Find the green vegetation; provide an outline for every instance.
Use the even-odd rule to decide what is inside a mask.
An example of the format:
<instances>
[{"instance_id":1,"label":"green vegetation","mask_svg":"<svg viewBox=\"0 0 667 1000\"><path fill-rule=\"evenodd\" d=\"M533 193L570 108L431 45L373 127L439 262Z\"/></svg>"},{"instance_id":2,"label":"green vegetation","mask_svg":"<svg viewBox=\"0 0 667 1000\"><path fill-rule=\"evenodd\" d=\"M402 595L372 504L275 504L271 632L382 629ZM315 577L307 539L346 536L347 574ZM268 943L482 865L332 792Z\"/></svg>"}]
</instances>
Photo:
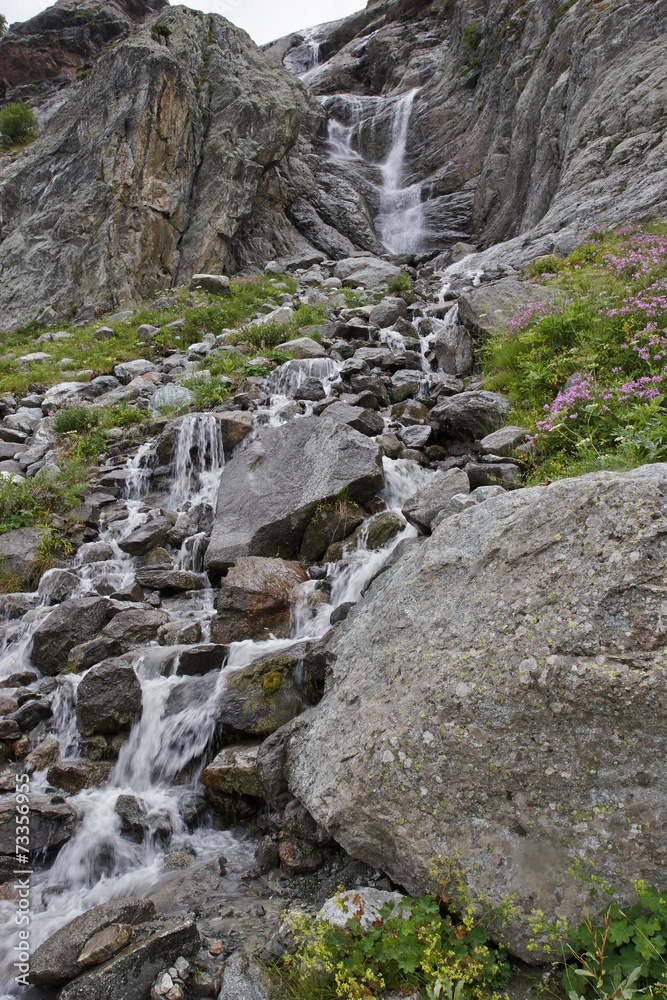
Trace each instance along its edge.
<instances>
[{"instance_id":1,"label":"green vegetation","mask_svg":"<svg viewBox=\"0 0 667 1000\"><path fill-rule=\"evenodd\" d=\"M4 35L7 29L7 20L5 14L0 14L0 39Z\"/></svg>"},{"instance_id":2,"label":"green vegetation","mask_svg":"<svg viewBox=\"0 0 667 1000\"><path fill-rule=\"evenodd\" d=\"M72 463L57 476L40 476L22 481L17 479L0 480L0 534L17 528L39 524L46 524L51 514L67 514L77 505L81 493L86 485L81 464L76 466Z\"/></svg>"},{"instance_id":3,"label":"green vegetation","mask_svg":"<svg viewBox=\"0 0 667 1000\"><path fill-rule=\"evenodd\" d=\"M462 28L462 43L464 48L472 55L474 53L482 39L482 33L476 20L472 20Z\"/></svg>"},{"instance_id":4,"label":"green vegetation","mask_svg":"<svg viewBox=\"0 0 667 1000\"><path fill-rule=\"evenodd\" d=\"M388 286L388 290L389 294L397 294L410 293L409 300L406 295L406 301L411 301L413 285L412 279L405 273L402 274L393 279Z\"/></svg>"},{"instance_id":5,"label":"green vegetation","mask_svg":"<svg viewBox=\"0 0 667 1000\"><path fill-rule=\"evenodd\" d=\"M17 102L8 105L0 111L0 134L6 144L15 146L28 143L37 137L39 130L38 123L34 113L28 104L21 102Z\"/></svg>"},{"instance_id":6,"label":"green vegetation","mask_svg":"<svg viewBox=\"0 0 667 1000\"><path fill-rule=\"evenodd\" d=\"M633 995L655 993L667 994L667 893L640 882L635 884L639 901L637 905L624 907L613 901L608 907L600 925L595 926L589 917L568 939L568 947L575 960L564 969L563 984L571 1000L585 997L630 999Z\"/></svg>"},{"instance_id":7,"label":"green vegetation","mask_svg":"<svg viewBox=\"0 0 667 1000\"><path fill-rule=\"evenodd\" d=\"M171 29L165 24L160 23L152 25L150 31L151 35L155 40L160 41L163 39L167 40L171 34Z\"/></svg>"},{"instance_id":8,"label":"green vegetation","mask_svg":"<svg viewBox=\"0 0 667 1000\"><path fill-rule=\"evenodd\" d=\"M526 279L560 290L557 301L533 305L514 318L506 332L489 340L483 358L490 388L508 394L515 408L511 420L531 428L537 456L532 481L578 474L597 469L621 469L667 458L667 298L663 287L667 272L667 224L660 222L641 231L625 229L605 234L594 234L565 259L545 258L527 270Z\"/></svg>"},{"instance_id":9,"label":"green vegetation","mask_svg":"<svg viewBox=\"0 0 667 1000\"><path fill-rule=\"evenodd\" d=\"M293 917L291 923L297 946L295 954L286 958L284 967L280 972L276 995L293 997L297 1000L336 1000L343 997L358 1000L384 989L418 990L430 988L432 997L455 996L459 1000L462 993L473 998L489 996L506 984L510 970L504 951L490 944L485 925L491 914L476 920L470 915L457 923L441 911L441 903L433 895L406 900L398 908L389 902L382 907L379 917L364 931L361 926L363 907L358 896L352 899L353 909L345 895L339 894L338 903L343 913L353 912L343 928L300 915Z\"/></svg>"}]
</instances>

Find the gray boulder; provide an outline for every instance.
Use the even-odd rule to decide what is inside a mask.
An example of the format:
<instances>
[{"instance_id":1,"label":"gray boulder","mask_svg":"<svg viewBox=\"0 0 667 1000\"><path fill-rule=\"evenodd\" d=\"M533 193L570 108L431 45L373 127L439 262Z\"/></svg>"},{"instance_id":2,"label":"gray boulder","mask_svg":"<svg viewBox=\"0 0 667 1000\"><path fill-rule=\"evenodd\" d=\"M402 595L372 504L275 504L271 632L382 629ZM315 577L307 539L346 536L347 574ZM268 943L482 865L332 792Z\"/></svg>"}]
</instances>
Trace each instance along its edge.
<instances>
[{"instance_id":1,"label":"gray boulder","mask_svg":"<svg viewBox=\"0 0 667 1000\"><path fill-rule=\"evenodd\" d=\"M129 383L134 378L148 373L157 371L156 365L144 359L137 359L137 360L126 362L119 364L114 367L114 373L118 380L124 385Z\"/></svg>"},{"instance_id":2,"label":"gray boulder","mask_svg":"<svg viewBox=\"0 0 667 1000\"><path fill-rule=\"evenodd\" d=\"M175 522L175 518L168 518L158 512L148 517L147 521L119 541L119 547L124 551L132 555L143 555L151 549L159 546L163 546L166 540L167 534Z\"/></svg>"},{"instance_id":3,"label":"gray boulder","mask_svg":"<svg viewBox=\"0 0 667 1000\"><path fill-rule=\"evenodd\" d=\"M256 772L256 765L258 749L260 744L256 743L240 744L223 749L203 771L199 780L209 789L225 794L243 794L263 798L263 792L258 780Z\"/></svg>"},{"instance_id":4,"label":"gray boulder","mask_svg":"<svg viewBox=\"0 0 667 1000\"><path fill-rule=\"evenodd\" d=\"M482 488L492 486L501 486L507 490L517 488L521 485L521 469L515 464L499 460L491 462L469 462L465 467L465 472L469 480L472 489Z\"/></svg>"},{"instance_id":5,"label":"gray boulder","mask_svg":"<svg viewBox=\"0 0 667 1000\"><path fill-rule=\"evenodd\" d=\"M447 507L453 497L458 494L468 494L470 487L468 477L461 469L454 468L446 471L438 471L423 488L419 490L407 501L402 510L403 514L408 521L424 532L430 533L434 522L440 512Z\"/></svg>"},{"instance_id":6,"label":"gray boulder","mask_svg":"<svg viewBox=\"0 0 667 1000\"><path fill-rule=\"evenodd\" d=\"M201 273L192 275L190 283L190 290L200 288L210 293L222 296L228 296L231 294L230 283L230 279L224 275L208 274Z\"/></svg>"},{"instance_id":7,"label":"gray boulder","mask_svg":"<svg viewBox=\"0 0 667 1000\"><path fill-rule=\"evenodd\" d=\"M114 765L107 762L92 761L83 759L73 759L71 760L61 760L51 765L48 770L47 777L49 784L56 788L64 789L68 794L73 794L85 788L98 787L106 782Z\"/></svg>"},{"instance_id":8,"label":"gray boulder","mask_svg":"<svg viewBox=\"0 0 667 1000\"><path fill-rule=\"evenodd\" d=\"M340 400L327 407L324 414L326 418L346 425L369 437L375 436L382 433L384 429L384 422L382 417L373 410L351 405L346 402Z\"/></svg>"},{"instance_id":9,"label":"gray boulder","mask_svg":"<svg viewBox=\"0 0 667 1000\"><path fill-rule=\"evenodd\" d=\"M117 732L129 729L135 716L141 712L142 706L141 686L131 665L122 659L112 658L92 667L78 685L76 713L79 732L84 736Z\"/></svg>"},{"instance_id":10,"label":"gray boulder","mask_svg":"<svg viewBox=\"0 0 667 1000\"><path fill-rule=\"evenodd\" d=\"M369 321L372 326L384 328L393 326L399 318L404 318L408 316L407 303L401 298L386 297L376 306L370 311Z\"/></svg>"},{"instance_id":11,"label":"gray boulder","mask_svg":"<svg viewBox=\"0 0 667 1000\"><path fill-rule=\"evenodd\" d=\"M143 606L119 612L106 627L104 633L107 637L117 640L125 649L153 640L157 635L158 629L169 621L171 616L166 612L148 608Z\"/></svg>"},{"instance_id":12,"label":"gray boulder","mask_svg":"<svg viewBox=\"0 0 667 1000\"><path fill-rule=\"evenodd\" d=\"M513 425L508 425L487 435L481 440L481 452L484 454L490 454L502 456L511 455L520 445L524 443L526 437L529 433L529 429Z\"/></svg>"},{"instance_id":13,"label":"gray boulder","mask_svg":"<svg viewBox=\"0 0 667 1000\"><path fill-rule=\"evenodd\" d=\"M511 409L511 405L508 399L502 395L484 390L474 390L455 395L445 399L431 410L431 425L445 440L472 442L495 430L504 423Z\"/></svg>"},{"instance_id":14,"label":"gray boulder","mask_svg":"<svg viewBox=\"0 0 667 1000\"><path fill-rule=\"evenodd\" d=\"M243 452L226 465L222 473L216 520L206 558L207 568L220 571L242 556L255 555L290 557L297 552L305 531L318 506L332 502L345 489L349 499L361 503L374 495L384 484L379 450L376 444L354 429L325 417L304 418L280 427L263 429Z\"/></svg>"},{"instance_id":15,"label":"gray boulder","mask_svg":"<svg viewBox=\"0 0 667 1000\"><path fill-rule=\"evenodd\" d=\"M433 342L433 349L440 371L453 376L462 377L470 375L473 370L474 357L472 336L464 326L458 323L445 325L438 333Z\"/></svg>"},{"instance_id":16,"label":"gray boulder","mask_svg":"<svg viewBox=\"0 0 667 1000\"><path fill-rule=\"evenodd\" d=\"M39 544L43 533L36 528L24 527L0 535L0 560L5 568L20 578L24 577L31 564L37 556Z\"/></svg>"},{"instance_id":17,"label":"gray boulder","mask_svg":"<svg viewBox=\"0 0 667 1000\"><path fill-rule=\"evenodd\" d=\"M226 962L218 1000L267 1000L271 992L271 988L266 976L259 964L250 957L237 950Z\"/></svg>"},{"instance_id":18,"label":"gray boulder","mask_svg":"<svg viewBox=\"0 0 667 1000\"><path fill-rule=\"evenodd\" d=\"M508 277L493 283L486 283L474 288L469 289L460 296L458 303L459 320L473 336L485 338L494 333L504 332L515 315L522 312L529 306L543 303L547 306L557 300L560 293L544 285L535 285L512 277Z\"/></svg>"},{"instance_id":19,"label":"gray boulder","mask_svg":"<svg viewBox=\"0 0 667 1000\"><path fill-rule=\"evenodd\" d=\"M326 356L327 352L321 344L309 337L299 337L278 345L277 350L291 354L293 358L298 359L322 358Z\"/></svg>"},{"instance_id":20,"label":"gray boulder","mask_svg":"<svg viewBox=\"0 0 667 1000\"><path fill-rule=\"evenodd\" d=\"M211 623L211 635L215 642L224 643L265 637L269 634L289 637L291 610L298 588L308 577L300 563L254 556L240 558L221 581L219 594L216 603L217 612Z\"/></svg>"},{"instance_id":21,"label":"gray boulder","mask_svg":"<svg viewBox=\"0 0 667 1000\"><path fill-rule=\"evenodd\" d=\"M338 261L332 275L342 280L343 286L352 287L362 286L368 288L378 288L386 285L402 274L401 269L395 265L375 257L370 255L346 258Z\"/></svg>"},{"instance_id":22,"label":"gray boulder","mask_svg":"<svg viewBox=\"0 0 667 1000\"><path fill-rule=\"evenodd\" d=\"M52 802L53 796L31 792L29 802L30 836L30 852L35 853L50 847L60 846L72 837L76 830L76 810L66 802ZM13 794L0 798L0 855L11 855L16 858L16 802Z\"/></svg>"},{"instance_id":23,"label":"gray boulder","mask_svg":"<svg viewBox=\"0 0 667 1000\"><path fill-rule=\"evenodd\" d=\"M38 627L33 636L31 655L32 663L44 674L53 676L62 670L67 664L68 654L73 647L95 638L118 611L107 598L91 597L71 599L55 608Z\"/></svg>"},{"instance_id":24,"label":"gray boulder","mask_svg":"<svg viewBox=\"0 0 667 1000\"><path fill-rule=\"evenodd\" d=\"M285 749L289 790L347 851L368 864L382 869L414 896L435 886L433 858L455 858L470 900L512 898L516 911L502 931L513 953L530 962L542 961L552 944L531 926L531 913L542 909L546 920L565 919L576 925L587 907L596 915L606 903L589 897L590 882L578 878L572 862L614 887L617 900L626 902L637 878L653 883L664 867L667 777L662 763L667 753L667 740L659 706L667 699L663 652L667 639L660 565L667 561L667 464L657 464L618 474L598 473L492 497L444 521L432 535L376 580L354 614L334 631L326 651L336 659L323 701L292 724Z\"/></svg>"}]
</instances>

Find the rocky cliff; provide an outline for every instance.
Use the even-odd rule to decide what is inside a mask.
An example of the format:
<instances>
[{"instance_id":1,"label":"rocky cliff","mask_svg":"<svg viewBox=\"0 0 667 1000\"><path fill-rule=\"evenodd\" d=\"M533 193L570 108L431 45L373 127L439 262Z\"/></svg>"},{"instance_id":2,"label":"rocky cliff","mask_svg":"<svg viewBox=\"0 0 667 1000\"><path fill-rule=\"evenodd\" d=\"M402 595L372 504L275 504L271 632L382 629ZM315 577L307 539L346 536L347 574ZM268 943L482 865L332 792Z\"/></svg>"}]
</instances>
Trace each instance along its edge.
<instances>
[{"instance_id":1,"label":"rocky cliff","mask_svg":"<svg viewBox=\"0 0 667 1000\"><path fill-rule=\"evenodd\" d=\"M5 329L36 318L73 315L82 320L108 307L138 303L200 271L234 271L311 248L337 259L355 250L423 253L447 248L462 239L483 249L508 240L527 257L569 249L586 230L620 221L649 218L665 206L666 188L664 35L667 12L664 1L601 5L582 0L560 6L556 0L493 2L374 3L350 18L281 40L261 53L244 33L218 16L149 4L89 6L66 0L23 25L15 25L0 43L0 73L7 101L30 97L43 125L39 140L17 156L3 158L0 171L3 211L0 249L2 325Z\"/></svg>"}]
</instances>

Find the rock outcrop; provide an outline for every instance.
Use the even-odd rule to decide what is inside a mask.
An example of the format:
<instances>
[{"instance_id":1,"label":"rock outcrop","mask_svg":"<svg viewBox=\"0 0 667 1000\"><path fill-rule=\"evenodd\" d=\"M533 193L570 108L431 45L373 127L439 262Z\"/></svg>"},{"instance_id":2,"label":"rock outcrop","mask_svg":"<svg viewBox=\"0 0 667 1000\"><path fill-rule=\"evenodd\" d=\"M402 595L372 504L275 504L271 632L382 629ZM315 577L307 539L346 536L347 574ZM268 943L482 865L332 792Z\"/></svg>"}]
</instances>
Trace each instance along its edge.
<instances>
[{"instance_id":1,"label":"rock outcrop","mask_svg":"<svg viewBox=\"0 0 667 1000\"><path fill-rule=\"evenodd\" d=\"M322 702L296 721L286 746L289 789L351 854L383 870L414 894L434 887L434 868L457 860L472 899L487 898L496 903L514 894L518 912L506 929L514 953L534 962L529 915L539 908L549 920L565 917L576 925L589 901L587 884L572 873L577 864L616 887L620 900L631 892L633 878L661 883L666 860L663 832L667 788L661 762L666 752L664 718L667 703L663 569L666 559L667 465L651 465L623 474L601 473L497 496L445 520L430 537L380 577L327 645L336 662Z\"/></svg>"}]
</instances>

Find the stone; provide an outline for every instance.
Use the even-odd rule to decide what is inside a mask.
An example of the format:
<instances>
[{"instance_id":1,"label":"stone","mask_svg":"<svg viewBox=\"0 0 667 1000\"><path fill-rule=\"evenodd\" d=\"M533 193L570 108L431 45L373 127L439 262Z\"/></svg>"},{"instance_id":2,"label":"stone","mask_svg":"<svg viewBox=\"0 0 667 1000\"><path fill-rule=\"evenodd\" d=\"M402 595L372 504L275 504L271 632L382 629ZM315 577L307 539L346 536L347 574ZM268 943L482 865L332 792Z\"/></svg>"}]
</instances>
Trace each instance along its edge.
<instances>
[{"instance_id":1,"label":"stone","mask_svg":"<svg viewBox=\"0 0 667 1000\"><path fill-rule=\"evenodd\" d=\"M431 426L417 425L402 427L399 432L399 436L406 449L418 449L424 447L428 442L431 437L432 431Z\"/></svg>"},{"instance_id":2,"label":"stone","mask_svg":"<svg viewBox=\"0 0 667 1000\"><path fill-rule=\"evenodd\" d=\"M164 516L159 512L152 512L144 523L118 542L120 549L132 555L143 555L151 549L164 545L167 534L176 521Z\"/></svg>"},{"instance_id":3,"label":"stone","mask_svg":"<svg viewBox=\"0 0 667 1000\"><path fill-rule=\"evenodd\" d=\"M404 530L406 526L404 520L399 515L392 511L385 511L376 515L364 523L357 533L365 537L367 550L373 551L386 545L391 539Z\"/></svg>"},{"instance_id":4,"label":"stone","mask_svg":"<svg viewBox=\"0 0 667 1000\"><path fill-rule=\"evenodd\" d=\"M376 440L382 455L392 459L397 459L401 457L403 450L403 445L399 438L394 434L385 433L377 437Z\"/></svg>"},{"instance_id":5,"label":"stone","mask_svg":"<svg viewBox=\"0 0 667 1000\"><path fill-rule=\"evenodd\" d=\"M559 299L560 293L544 285L535 285L509 276L490 284L486 283L463 292L458 301L458 314L460 321L475 337L486 338L495 333L502 333L506 331L512 318L530 306L539 307L542 303L547 308Z\"/></svg>"},{"instance_id":6,"label":"stone","mask_svg":"<svg viewBox=\"0 0 667 1000\"><path fill-rule=\"evenodd\" d=\"M392 402L399 403L418 394L421 385L422 377L421 372L410 370L398 370L392 375L391 384L389 390Z\"/></svg>"},{"instance_id":7,"label":"stone","mask_svg":"<svg viewBox=\"0 0 667 1000\"><path fill-rule=\"evenodd\" d=\"M113 592L111 599L116 601L142 603L144 598L142 586L136 582L127 584L119 590ZM106 654L109 655L116 655L114 654Z\"/></svg>"},{"instance_id":8,"label":"stone","mask_svg":"<svg viewBox=\"0 0 667 1000\"><path fill-rule=\"evenodd\" d=\"M624 473L597 473L494 496L442 523L432 535L377 578L349 620L335 630L325 649L336 658L323 700L291 727L286 740L286 772L290 791L343 847L367 864L381 869L413 896L434 888L433 857L462 858L458 866L469 900L513 898L514 913L502 931L514 954L529 962L542 961L552 944L531 926L530 914L540 908L548 922L560 917L575 925L587 907L596 921L605 900L591 901L588 881L578 881L571 862L580 858L592 876L613 884L621 905L631 894L635 878L650 880L664 867L665 731L657 708L667 692L662 650L666 639L661 593L652 589L658 564L666 560L667 464L653 464ZM419 684L418 712L404 691ZM639 822L631 842L615 834ZM590 802L599 803L593 826L590 818ZM484 837L477 836L479 817L484 816Z\"/></svg>"},{"instance_id":9,"label":"stone","mask_svg":"<svg viewBox=\"0 0 667 1000\"><path fill-rule=\"evenodd\" d=\"M270 994L270 985L265 974L257 962L240 951L234 952L225 964L221 987L218 996L218 1000L267 1000Z\"/></svg>"},{"instance_id":10,"label":"stone","mask_svg":"<svg viewBox=\"0 0 667 1000\"><path fill-rule=\"evenodd\" d=\"M231 289L229 283L229 278L222 274L193 274L190 280L190 290L201 288L212 295L222 295L226 296L231 295Z\"/></svg>"},{"instance_id":11,"label":"stone","mask_svg":"<svg viewBox=\"0 0 667 1000\"><path fill-rule=\"evenodd\" d=\"M160 328L150 324L142 324L137 328L136 333L137 341L142 342L147 342L153 339L160 332Z\"/></svg>"},{"instance_id":12,"label":"stone","mask_svg":"<svg viewBox=\"0 0 667 1000\"><path fill-rule=\"evenodd\" d=\"M319 379L312 377L307 377L295 390L293 396L294 400L304 400L316 402L326 398L326 394L322 383Z\"/></svg>"},{"instance_id":13,"label":"stone","mask_svg":"<svg viewBox=\"0 0 667 1000\"><path fill-rule=\"evenodd\" d=\"M471 442L499 428L507 418L511 409L511 405L508 399L502 395L484 390L474 390L460 393L444 400L431 410L431 426L445 442L452 440L466 442Z\"/></svg>"},{"instance_id":14,"label":"stone","mask_svg":"<svg viewBox=\"0 0 667 1000\"><path fill-rule=\"evenodd\" d=\"M305 570L296 562L253 556L240 558L220 582L220 593L216 602L216 615L211 624L211 635L216 642L227 643L252 638L264 638L267 632L279 637L289 635L291 610L298 588L308 578Z\"/></svg>"},{"instance_id":15,"label":"stone","mask_svg":"<svg viewBox=\"0 0 667 1000\"><path fill-rule=\"evenodd\" d=\"M137 570L136 577L137 583L142 587L149 589L171 594L182 593L188 591L200 590L204 588L204 580L194 572L148 567Z\"/></svg>"},{"instance_id":16,"label":"stone","mask_svg":"<svg viewBox=\"0 0 667 1000\"><path fill-rule=\"evenodd\" d=\"M327 407L324 416L327 420L333 420L349 426L367 436L371 437L382 433L384 429L384 421L380 414L372 410L350 405L342 401L338 401Z\"/></svg>"},{"instance_id":17,"label":"stone","mask_svg":"<svg viewBox=\"0 0 667 1000\"><path fill-rule=\"evenodd\" d=\"M62 569L51 569L46 572L40 580L37 590L40 597L48 603L59 603L69 598L80 584L79 578L72 572Z\"/></svg>"},{"instance_id":18,"label":"stone","mask_svg":"<svg viewBox=\"0 0 667 1000\"><path fill-rule=\"evenodd\" d=\"M430 411L427 406L415 399L407 399L404 403L395 404L392 408L391 413L392 418L398 421L405 426L424 425L428 424Z\"/></svg>"},{"instance_id":19,"label":"stone","mask_svg":"<svg viewBox=\"0 0 667 1000\"><path fill-rule=\"evenodd\" d=\"M67 665L77 672L82 672L91 666L104 660L118 655L123 651L119 640L106 637L100 637L75 646L68 652Z\"/></svg>"},{"instance_id":20,"label":"stone","mask_svg":"<svg viewBox=\"0 0 667 1000\"><path fill-rule=\"evenodd\" d=\"M99 633L117 611L106 598L91 597L89 598L74 598L61 605L57 605L38 627L33 636L31 655L32 662L44 675L54 676L66 666L69 652L72 648L93 638Z\"/></svg>"},{"instance_id":21,"label":"stone","mask_svg":"<svg viewBox=\"0 0 667 1000\"><path fill-rule=\"evenodd\" d=\"M299 337L279 344L276 350L291 354L293 358L298 359L323 358L327 356L327 352L321 344L309 337Z\"/></svg>"},{"instance_id":22,"label":"stone","mask_svg":"<svg viewBox=\"0 0 667 1000\"><path fill-rule=\"evenodd\" d=\"M158 642L163 645L176 645L186 643L196 643L201 640L202 632L201 624L196 621L186 622L177 621L173 622L169 622L159 627L157 635Z\"/></svg>"},{"instance_id":23,"label":"stone","mask_svg":"<svg viewBox=\"0 0 667 1000\"><path fill-rule=\"evenodd\" d=\"M131 942L134 936L133 927L129 924L112 923L92 936L82 950L77 959L78 964L83 967L94 966L106 961Z\"/></svg>"},{"instance_id":24,"label":"stone","mask_svg":"<svg viewBox=\"0 0 667 1000\"><path fill-rule=\"evenodd\" d=\"M480 443L480 449L482 454L492 454L502 456L512 455L518 446L524 443L527 435L530 433L528 429L512 425L507 425L494 432L485 436Z\"/></svg>"},{"instance_id":25,"label":"stone","mask_svg":"<svg viewBox=\"0 0 667 1000\"><path fill-rule=\"evenodd\" d=\"M14 712L18 709L18 703L13 697L8 694L0 693L0 716L8 715Z\"/></svg>"},{"instance_id":26,"label":"stone","mask_svg":"<svg viewBox=\"0 0 667 1000\"><path fill-rule=\"evenodd\" d=\"M120 611L104 629L104 634L110 638L118 641L123 648L128 648L146 643L156 637L159 627L169 622L169 613L153 609L148 609L144 607Z\"/></svg>"},{"instance_id":27,"label":"stone","mask_svg":"<svg viewBox=\"0 0 667 1000\"><path fill-rule=\"evenodd\" d=\"M53 764L59 759L60 751L60 742L54 735L49 734L40 744L28 753L24 759L24 765L29 771L36 770L43 770Z\"/></svg>"},{"instance_id":28,"label":"stone","mask_svg":"<svg viewBox=\"0 0 667 1000\"><path fill-rule=\"evenodd\" d=\"M521 486L521 470L516 464L498 462L469 462L465 467L465 471L472 489L496 485L501 486L505 489L515 489Z\"/></svg>"},{"instance_id":29,"label":"stone","mask_svg":"<svg viewBox=\"0 0 667 1000\"><path fill-rule=\"evenodd\" d=\"M52 712L51 702L46 698L31 698L21 704L19 708L9 717L18 725L22 733L28 733L38 726L40 722L50 719Z\"/></svg>"},{"instance_id":30,"label":"stone","mask_svg":"<svg viewBox=\"0 0 667 1000\"><path fill-rule=\"evenodd\" d=\"M322 558L331 544L345 539L359 526L364 519L364 512L358 505L342 500L318 510L305 532L299 552L300 558L310 562L315 562Z\"/></svg>"},{"instance_id":31,"label":"stone","mask_svg":"<svg viewBox=\"0 0 667 1000\"><path fill-rule=\"evenodd\" d=\"M45 352L34 352L19 357L17 362L25 364L37 364L51 361L51 355Z\"/></svg>"},{"instance_id":32,"label":"stone","mask_svg":"<svg viewBox=\"0 0 667 1000\"><path fill-rule=\"evenodd\" d=\"M121 819L121 834L138 843L142 843L145 834L149 827L146 805L136 796L129 794L120 794L117 798L114 807L114 811Z\"/></svg>"},{"instance_id":33,"label":"stone","mask_svg":"<svg viewBox=\"0 0 667 1000\"><path fill-rule=\"evenodd\" d=\"M141 712L142 705L141 686L131 665L122 659L112 658L92 667L78 685L76 713L78 730L84 737L99 734L114 733L129 729L135 716Z\"/></svg>"},{"instance_id":34,"label":"stone","mask_svg":"<svg viewBox=\"0 0 667 1000\"><path fill-rule=\"evenodd\" d=\"M468 376L473 373L474 357L474 349L472 335L461 323L447 323L437 334L432 343L432 347L440 372L453 376L460 377Z\"/></svg>"},{"instance_id":35,"label":"stone","mask_svg":"<svg viewBox=\"0 0 667 1000\"><path fill-rule=\"evenodd\" d=\"M24 527L7 532L0 535L0 559L6 569L21 579L25 577L37 555L42 532L36 528Z\"/></svg>"},{"instance_id":36,"label":"stone","mask_svg":"<svg viewBox=\"0 0 667 1000\"><path fill-rule=\"evenodd\" d=\"M334 625L345 620L348 616L350 611L354 607L356 602L351 601L349 602L344 602L338 605L331 613L329 620L330 625Z\"/></svg>"},{"instance_id":37,"label":"stone","mask_svg":"<svg viewBox=\"0 0 667 1000\"><path fill-rule=\"evenodd\" d=\"M69 794L74 794L82 789L98 787L106 782L113 768L114 764L106 762L95 762L83 759L75 759L73 760L61 760L49 767L47 774L47 779L52 786L63 789Z\"/></svg>"},{"instance_id":38,"label":"stone","mask_svg":"<svg viewBox=\"0 0 667 1000\"><path fill-rule=\"evenodd\" d=\"M5 594L0 596L0 615L7 620L13 620L21 617L29 611L34 610L41 603L37 594L27 594L21 592L12 594Z\"/></svg>"},{"instance_id":39,"label":"stone","mask_svg":"<svg viewBox=\"0 0 667 1000\"><path fill-rule=\"evenodd\" d=\"M401 275L401 269L397 266L369 255L360 257L352 257L340 260L335 265L333 275L342 281L343 286L355 288L361 286L372 289L385 286Z\"/></svg>"},{"instance_id":40,"label":"stone","mask_svg":"<svg viewBox=\"0 0 667 1000\"><path fill-rule=\"evenodd\" d=\"M379 920L381 921L380 912L384 906L392 906L391 919L403 914L406 919L410 912L410 898L398 892L391 892L368 887L340 892L326 901L315 916L315 920L324 921L332 926L345 928L349 919L357 921L362 930L366 931Z\"/></svg>"},{"instance_id":41,"label":"stone","mask_svg":"<svg viewBox=\"0 0 667 1000\"><path fill-rule=\"evenodd\" d=\"M324 855L317 846L294 837L290 837L282 840L279 845L279 853L280 861L287 870L296 875L307 875L312 874L320 868L326 860Z\"/></svg>"},{"instance_id":42,"label":"stone","mask_svg":"<svg viewBox=\"0 0 667 1000\"><path fill-rule=\"evenodd\" d=\"M263 798L262 789L257 778L255 767L259 743L239 744L223 749L215 758L202 772L200 779L202 784L213 791L225 794L240 794Z\"/></svg>"},{"instance_id":43,"label":"stone","mask_svg":"<svg viewBox=\"0 0 667 1000\"><path fill-rule=\"evenodd\" d=\"M138 376L157 371L156 365L144 359L137 359L137 360L126 362L119 364L114 367L114 374L119 381L125 386L131 381Z\"/></svg>"},{"instance_id":44,"label":"stone","mask_svg":"<svg viewBox=\"0 0 667 1000\"><path fill-rule=\"evenodd\" d=\"M184 386L176 384L170 384L159 388L150 398L149 403L150 410L155 414L159 413L163 408L189 408L194 403L195 397L194 393L188 388Z\"/></svg>"},{"instance_id":45,"label":"stone","mask_svg":"<svg viewBox=\"0 0 667 1000\"><path fill-rule=\"evenodd\" d=\"M408 316L407 303L401 298L386 297L376 306L370 311L369 321L372 326L384 328L393 326L399 318L404 318Z\"/></svg>"},{"instance_id":46,"label":"stone","mask_svg":"<svg viewBox=\"0 0 667 1000\"><path fill-rule=\"evenodd\" d=\"M263 429L245 450L226 465L222 473L216 521L206 555L206 565L209 570L222 570L241 557L251 555L290 557L297 552L306 529L319 506L333 502L344 489L351 501L362 503L377 493L384 483L379 451L376 444L355 430L325 417L304 417L281 427Z\"/></svg>"},{"instance_id":47,"label":"stone","mask_svg":"<svg viewBox=\"0 0 667 1000\"><path fill-rule=\"evenodd\" d=\"M46 848L60 846L71 838L76 830L76 812L73 807L61 800L52 802L56 797L39 793L31 792L29 799L30 850L31 854L38 853ZM0 797L0 854L16 856L16 801L13 795Z\"/></svg>"},{"instance_id":48,"label":"stone","mask_svg":"<svg viewBox=\"0 0 667 1000\"><path fill-rule=\"evenodd\" d=\"M181 651L178 657L178 661L175 672L179 676L192 676L204 674L221 668L230 648L226 645L212 642L192 646Z\"/></svg>"},{"instance_id":49,"label":"stone","mask_svg":"<svg viewBox=\"0 0 667 1000\"><path fill-rule=\"evenodd\" d=\"M449 503L456 494L468 494L470 487L468 477L463 470L454 467L444 472L439 471L431 478L427 484L410 497L403 507L402 512L405 518L425 533L429 533L437 516Z\"/></svg>"}]
</instances>

